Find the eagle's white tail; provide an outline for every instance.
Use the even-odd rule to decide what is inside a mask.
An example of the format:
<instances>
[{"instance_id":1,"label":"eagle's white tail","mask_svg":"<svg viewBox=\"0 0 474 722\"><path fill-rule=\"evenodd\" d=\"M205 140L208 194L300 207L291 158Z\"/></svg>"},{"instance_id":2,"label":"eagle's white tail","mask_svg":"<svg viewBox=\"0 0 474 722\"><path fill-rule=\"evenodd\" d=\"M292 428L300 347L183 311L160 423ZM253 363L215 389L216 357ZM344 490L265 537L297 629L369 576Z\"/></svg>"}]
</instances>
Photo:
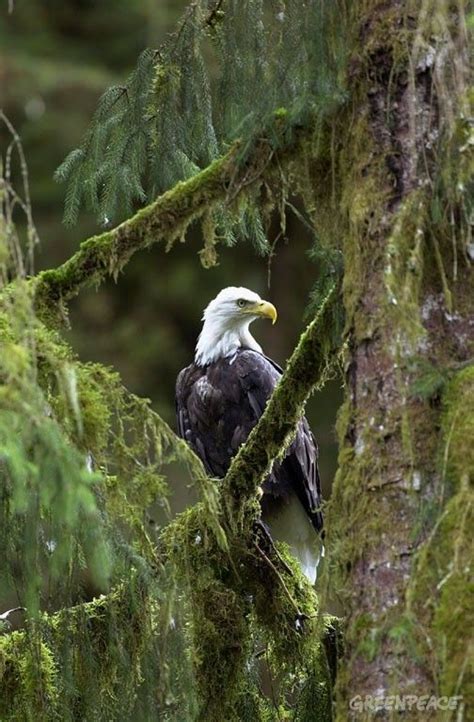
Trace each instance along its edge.
<instances>
[{"instance_id":1,"label":"eagle's white tail","mask_svg":"<svg viewBox=\"0 0 474 722\"><path fill-rule=\"evenodd\" d=\"M275 515L269 516L266 520L270 529L273 539L277 541L282 541L288 544L293 554L300 564L302 570L312 585L316 582L319 561L324 555L324 547L317 533L311 523L302 505L296 496L292 496L290 501L282 506Z\"/></svg>"}]
</instances>

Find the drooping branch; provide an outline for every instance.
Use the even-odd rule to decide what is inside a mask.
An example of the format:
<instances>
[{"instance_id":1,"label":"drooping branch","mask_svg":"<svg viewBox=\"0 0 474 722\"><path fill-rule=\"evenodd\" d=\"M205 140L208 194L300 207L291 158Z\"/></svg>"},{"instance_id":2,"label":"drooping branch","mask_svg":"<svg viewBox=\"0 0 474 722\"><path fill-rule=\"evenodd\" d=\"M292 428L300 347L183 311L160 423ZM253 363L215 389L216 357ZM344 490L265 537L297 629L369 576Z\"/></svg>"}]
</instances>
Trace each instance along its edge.
<instances>
[{"instance_id":1,"label":"drooping branch","mask_svg":"<svg viewBox=\"0 0 474 722\"><path fill-rule=\"evenodd\" d=\"M141 665L155 642L157 628L164 637L168 632L165 625L161 628L160 606L143 583L136 578L131 585L119 585L107 595L51 614L44 614L37 620L27 620L27 629L0 636L0 719L65 719L67 712L74 708L78 719L89 718L90 707L101 719L106 710L112 719L129 718L135 697L129 690L137 690L144 682ZM35 685L30 684L30 674L35 674ZM68 648L80 651L70 655ZM156 679L155 684L159 690L161 680ZM115 642L110 643L111 633Z\"/></svg>"}]
</instances>

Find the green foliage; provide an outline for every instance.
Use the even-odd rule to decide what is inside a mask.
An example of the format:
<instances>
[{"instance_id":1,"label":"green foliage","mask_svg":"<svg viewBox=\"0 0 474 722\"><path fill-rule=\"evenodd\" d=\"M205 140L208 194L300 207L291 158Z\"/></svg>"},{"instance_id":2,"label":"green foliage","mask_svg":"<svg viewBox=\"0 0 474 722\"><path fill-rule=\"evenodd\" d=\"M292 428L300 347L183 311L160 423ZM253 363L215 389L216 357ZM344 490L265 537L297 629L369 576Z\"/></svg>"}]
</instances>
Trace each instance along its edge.
<instances>
[{"instance_id":1,"label":"green foliage","mask_svg":"<svg viewBox=\"0 0 474 722\"><path fill-rule=\"evenodd\" d=\"M159 194L207 166L237 138L250 138L255 131L272 123L274 110L285 108L287 125L301 125L309 115L325 116L341 100L340 69L345 63L342 25L335 34L328 34L328 28L334 24L336 8L328 8L316 0L309 0L303 13L298 3L291 0L277 4L256 0L217 2L198 0L189 6L176 32L158 50L145 50L140 57L135 71L124 85L110 88L102 97L93 120L80 148L72 151L57 171L58 180L67 181L65 221L74 224L82 204L94 211L102 224L129 214L134 204L152 200ZM258 248L265 251L265 240L258 206L254 204L229 225L228 209L220 207L213 218L220 236L230 245L236 237L254 237ZM244 142L239 161L245 164L248 148ZM281 142L275 134L275 150Z\"/></svg>"},{"instance_id":2,"label":"green foliage","mask_svg":"<svg viewBox=\"0 0 474 722\"><path fill-rule=\"evenodd\" d=\"M159 653L151 632L159 617L160 590L150 591L156 575L156 553L147 522L147 509L158 502L167 510L168 487L160 468L178 457L193 468L195 479L205 479L201 466L181 440L150 409L148 403L125 392L116 374L96 365L81 365L55 333L46 330L34 315L29 295L22 281L4 303L3 349L0 371L0 438L2 465L0 512L2 553L0 575L3 588L13 586L31 624L41 609L56 610L82 601L93 591L97 594L119 584L124 591L97 606L97 629L93 626L96 614L92 606L69 616L66 610L59 622L29 626L21 637L6 638L1 647L0 697L9 701L1 719L68 719L63 710L78 710L72 718L94 718L116 703L116 717L127 700L132 715L136 687L140 686L142 665L156 665ZM40 677L48 678L52 694L37 695ZM24 648L36 644L42 655L31 654L31 670ZM45 663L54 660L55 675L46 674ZM51 630L58 623L58 638L51 643ZM137 663L136 675L131 675L131 658ZM70 685L78 690L72 703ZM18 690L11 684L11 675L18 680Z\"/></svg>"},{"instance_id":3,"label":"green foliage","mask_svg":"<svg viewBox=\"0 0 474 722\"><path fill-rule=\"evenodd\" d=\"M32 635L30 639L25 633L16 632L0 640L0 688L10 689L9 695L0 695L0 712L2 720L19 722L19 720L39 720L43 721L57 719L54 712L58 697L56 685L57 679L57 668L51 651L39 638ZM10 699L14 699L13 706Z\"/></svg>"},{"instance_id":4,"label":"green foliage","mask_svg":"<svg viewBox=\"0 0 474 722\"><path fill-rule=\"evenodd\" d=\"M2 292L0 296L0 335L3 352L0 358L0 540L0 587L24 607L25 630L9 634L9 619L2 626L0 640L0 716L2 720L132 719L138 709L143 719L150 719L157 705L171 721L192 707L191 670L174 650L185 649L183 607L175 591L173 574L163 569L157 553L157 535L161 525L149 523L156 508L167 521L169 489L164 469L177 461L199 489L210 526L226 540L217 519L216 488L206 476L201 463L144 400L126 391L117 373L98 364L82 364L57 332L46 326L35 314L34 286L21 278L25 264L21 240L11 220L11 204L16 202L14 190L6 183L0 237Z\"/></svg>"},{"instance_id":5,"label":"green foliage","mask_svg":"<svg viewBox=\"0 0 474 722\"><path fill-rule=\"evenodd\" d=\"M447 375L446 370L437 367L423 359L418 359L414 358L414 367L416 371L416 376L410 390L412 396L417 396L424 400L436 398L442 391L447 381Z\"/></svg>"}]
</instances>

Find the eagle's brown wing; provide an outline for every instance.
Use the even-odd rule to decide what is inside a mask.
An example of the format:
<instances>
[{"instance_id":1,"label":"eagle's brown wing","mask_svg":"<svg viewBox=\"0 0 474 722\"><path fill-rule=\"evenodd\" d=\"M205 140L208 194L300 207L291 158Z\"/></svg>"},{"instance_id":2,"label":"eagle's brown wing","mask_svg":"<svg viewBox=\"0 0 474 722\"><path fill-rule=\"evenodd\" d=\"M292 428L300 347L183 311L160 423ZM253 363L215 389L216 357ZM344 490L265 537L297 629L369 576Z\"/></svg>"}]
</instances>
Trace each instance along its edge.
<instances>
[{"instance_id":1,"label":"eagle's brown wing","mask_svg":"<svg viewBox=\"0 0 474 722\"><path fill-rule=\"evenodd\" d=\"M210 475L218 477L225 476L232 458L259 419L281 375L281 369L271 360L259 353L248 349L241 349L234 357L221 359L203 368L192 364L179 373L176 386L176 407L179 435L186 440L201 459ZM264 493L261 503L264 518L276 511L296 494L316 530L321 532L323 525L321 506L321 490L318 466L318 449L305 417L298 424L296 435L283 460L274 466L263 486Z\"/></svg>"}]
</instances>

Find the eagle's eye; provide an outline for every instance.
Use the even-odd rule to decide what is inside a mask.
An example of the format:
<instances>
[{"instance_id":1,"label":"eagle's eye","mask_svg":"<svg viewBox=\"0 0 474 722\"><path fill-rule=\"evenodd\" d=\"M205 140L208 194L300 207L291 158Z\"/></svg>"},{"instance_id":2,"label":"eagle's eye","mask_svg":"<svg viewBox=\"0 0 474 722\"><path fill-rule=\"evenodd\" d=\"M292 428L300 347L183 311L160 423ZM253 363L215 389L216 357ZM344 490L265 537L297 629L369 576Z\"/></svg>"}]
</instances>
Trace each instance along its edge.
<instances>
[{"instance_id":1,"label":"eagle's eye","mask_svg":"<svg viewBox=\"0 0 474 722\"><path fill-rule=\"evenodd\" d=\"M240 299L237 301L237 305L242 308L243 307L246 305L246 301L244 299Z\"/></svg>"}]
</instances>

